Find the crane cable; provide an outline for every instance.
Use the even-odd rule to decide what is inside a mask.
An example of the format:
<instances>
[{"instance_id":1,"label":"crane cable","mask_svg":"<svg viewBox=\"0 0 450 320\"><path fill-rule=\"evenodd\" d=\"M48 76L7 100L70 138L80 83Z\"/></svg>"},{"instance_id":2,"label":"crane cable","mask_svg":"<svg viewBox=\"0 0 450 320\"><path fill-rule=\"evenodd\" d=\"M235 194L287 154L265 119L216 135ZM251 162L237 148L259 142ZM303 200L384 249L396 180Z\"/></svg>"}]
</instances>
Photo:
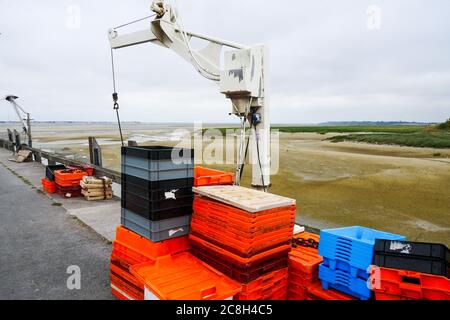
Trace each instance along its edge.
<instances>
[{"instance_id":1,"label":"crane cable","mask_svg":"<svg viewBox=\"0 0 450 320\"><path fill-rule=\"evenodd\" d=\"M173 9L173 13L175 17L176 22L180 31L182 38L185 44L198 72L204 77L210 80L215 81L220 81L220 74L216 74L210 71L202 65L197 59L193 53L189 43L188 36L185 30L183 21L181 15L174 9L178 7L176 0L175 0L173 5L171 0L169 2Z\"/></svg>"},{"instance_id":2,"label":"crane cable","mask_svg":"<svg viewBox=\"0 0 450 320\"><path fill-rule=\"evenodd\" d=\"M112 71L113 91L114 91L112 95L113 99L113 108L116 112L117 120L120 134L121 142L122 147L124 147L124 141L123 136L121 123L119 113L119 105L118 101L119 99L118 94L116 88L115 67L114 60L114 55L112 47L111 50L111 61Z\"/></svg>"},{"instance_id":3,"label":"crane cable","mask_svg":"<svg viewBox=\"0 0 450 320\"><path fill-rule=\"evenodd\" d=\"M121 142L122 147L124 147L124 142L121 123L120 119L119 110L119 106L120 108L118 101L119 99L118 94L116 88L115 67L114 60L114 55L113 48L111 48L111 61L112 71L113 91L114 91L112 95L113 99L113 110L115 110L120 134ZM112 29L114 30L128 26L144 20L152 18L156 16L156 14L152 14L154 15L147 16L143 18L132 21L116 27Z\"/></svg>"}]
</instances>

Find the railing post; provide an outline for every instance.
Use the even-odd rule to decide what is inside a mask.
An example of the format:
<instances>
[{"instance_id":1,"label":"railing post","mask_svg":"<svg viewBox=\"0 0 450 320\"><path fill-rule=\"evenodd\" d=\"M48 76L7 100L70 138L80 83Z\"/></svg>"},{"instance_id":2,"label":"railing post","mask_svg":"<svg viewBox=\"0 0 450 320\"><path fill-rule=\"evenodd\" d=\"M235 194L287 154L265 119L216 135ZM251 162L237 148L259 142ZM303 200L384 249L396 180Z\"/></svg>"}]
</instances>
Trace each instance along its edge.
<instances>
[{"instance_id":1,"label":"railing post","mask_svg":"<svg viewBox=\"0 0 450 320\"><path fill-rule=\"evenodd\" d=\"M27 126L28 144L29 147L33 147L32 142L31 124L31 122L30 113L27 113Z\"/></svg>"},{"instance_id":2,"label":"railing post","mask_svg":"<svg viewBox=\"0 0 450 320\"><path fill-rule=\"evenodd\" d=\"M15 148L15 152L17 152L20 150L22 143L21 145L21 140L20 135L17 130L14 129L14 140Z\"/></svg>"},{"instance_id":3,"label":"railing post","mask_svg":"<svg viewBox=\"0 0 450 320\"><path fill-rule=\"evenodd\" d=\"M102 154L100 145L97 142L95 137L89 137L89 149L90 159L90 163L97 166L102 166Z\"/></svg>"},{"instance_id":4,"label":"railing post","mask_svg":"<svg viewBox=\"0 0 450 320\"><path fill-rule=\"evenodd\" d=\"M138 145L136 141L130 140L128 142L128 147L137 147Z\"/></svg>"}]
</instances>

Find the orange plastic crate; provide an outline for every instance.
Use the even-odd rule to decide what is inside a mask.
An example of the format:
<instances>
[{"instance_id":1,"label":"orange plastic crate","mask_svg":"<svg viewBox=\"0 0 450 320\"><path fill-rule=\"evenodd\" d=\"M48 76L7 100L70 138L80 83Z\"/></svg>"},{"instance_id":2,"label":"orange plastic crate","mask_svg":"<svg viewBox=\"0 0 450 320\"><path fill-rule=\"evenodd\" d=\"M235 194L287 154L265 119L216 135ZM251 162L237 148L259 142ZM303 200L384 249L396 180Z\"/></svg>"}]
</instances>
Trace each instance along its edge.
<instances>
[{"instance_id":1,"label":"orange plastic crate","mask_svg":"<svg viewBox=\"0 0 450 320\"><path fill-rule=\"evenodd\" d=\"M143 288L141 293L139 293L135 292L135 289L131 287L125 282L121 279L110 273L110 277L111 281L110 283L112 291L112 294L121 300L144 300L144 290Z\"/></svg>"},{"instance_id":2,"label":"orange plastic crate","mask_svg":"<svg viewBox=\"0 0 450 320\"><path fill-rule=\"evenodd\" d=\"M129 271L129 266L126 262L122 260L113 252L111 257L110 270L110 274L111 288L127 298L127 300L143 300L144 292L144 285L139 279L132 275Z\"/></svg>"},{"instance_id":3,"label":"orange plastic crate","mask_svg":"<svg viewBox=\"0 0 450 320\"><path fill-rule=\"evenodd\" d=\"M159 300L221 300L230 299L241 291L241 285L199 260L189 253L185 252L176 255L160 257L153 263L146 263L130 267L131 273L144 282L146 287L153 296L148 299Z\"/></svg>"},{"instance_id":4,"label":"orange plastic crate","mask_svg":"<svg viewBox=\"0 0 450 320\"><path fill-rule=\"evenodd\" d=\"M111 284L117 289L122 292L126 294L126 296L130 297L134 300L144 300L144 286L137 278L117 267L111 264L110 278Z\"/></svg>"},{"instance_id":5,"label":"orange plastic crate","mask_svg":"<svg viewBox=\"0 0 450 320\"><path fill-rule=\"evenodd\" d=\"M270 219L282 216L284 219L287 216L295 220L296 210L296 205L294 205L265 210L254 213L243 210L202 196L196 196L194 200L193 207L194 214L197 214L214 219L218 216L232 217L235 221L234 222L240 223L246 229L254 226L249 226L249 224L256 224L263 221L266 219ZM292 223L291 219L287 219ZM287 224L287 221L283 222Z\"/></svg>"},{"instance_id":6,"label":"orange plastic crate","mask_svg":"<svg viewBox=\"0 0 450 320\"><path fill-rule=\"evenodd\" d=\"M190 233L189 238L195 245L208 251L208 250L212 251L216 254L221 255L223 259L230 263L239 267L244 268L250 267L266 259L277 255L286 253L286 257L290 249L289 245L280 246L246 258L240 256L232 253L220 247L202 239Z\"/></svg>"},{"instance_id":7,"label":"orange plastic crate","mask_svg":"<svg viewBox=\"0 0 450 320\"><path fill-rule=\"evenodd\" d=\"M194 186L197 187L203 186L224 185L232 185L234 181L234 177L233 173L230 173L217 170L210 169L202 167L194 167Z\"/></svg>"},{"instance_id":8,"label":"orange plastic crate","mask_svg":"<svg viewBox=\"0 0 450 320\"><path fill-rule=\"evenodd\" d=\"M243 257L248 257L279 246L285 245L289 245L291 236L291 229L287 228L273 232L263 234L252 239L242 237L222 229L218 228L214 231L209 228L205 228L198 224L196 219L192 219L191 233L203 239Z\"/></svg>"},{"instance_id":9,"label":"orange plastic crate","mask_svg":"<svg viewBox=\"0 0 450 320\"><path fill-rule=\"evenodd\" d=\"M240 237L251 238L270 232L276 231L285 228L292 230L294 225L294 218L292 214L281 215L274 215L268 219L261 219L253 223L244 223L241 219L228 215L221 215L217 214L213 217L209 217L202 215L197 212L194 212L193 216L196 221L209 229L215 230L218 228L223 229L223 232L227 231L240 236Z\"/></svg>"},{"instance_id":10,"label":"orange plastic crate","mask_svg":"<svg viewBox=\"0 0 450 320\"><path fill-rule=\"evenodd\" d=\"M251 292L257 290L262 287L265 287L269 285L274 285L279 282L283 280L286 280L288 276L288 270L289 269L286 268L275 271L274 271L262 276L255 280L249 283L242 286L242 290L241 293L246 293Z\"/></svg>"},{"instance_id":11,"label":"orange plastic crate","mask_svg":"<svg viewBox=\"0 0 450 320\"><path fill-rule=\"evenodd\" d=\"M157 243L151 241L129 230L122 226L117 226L116 233L115 245L123 251L121 252L128 252L128 254L133 256L141 262L145 258L151 260L162 256L174 254L186 251L190 249L190 244L187 236L171 239Z\"/></svg>"},{"instance_id":12,"label":"orange plastic crate","mask_svg":"<svg viewBox=\"0 0 450 320\"><path fill-rule=\"evenodd\" d=\"M255 280L247 284L243 285L242 290L235 298L237 300L285 300L287 293L287 279L288 273L287 268L283 268L285 269L278 270L262 276Z\"/></svg>"},{"instance_id":13,"label":"orange plastic crate","mask_svg":"<svg viewBox=\"0 0 450 320\"><path fill-rule=\"evenodd\" d=\"M297 247L292 249L289 254L289 265L292 271L302 274L309 275L313 274L318 272L319 265L323 262L323 258L316 253L312 252L306 248L301 247Z\"/></svg>"},{"instance_id":14,"label":"orange plastic crate","mask_svg":"<svg viewBox=\"0 0 450 320\"><path fill-rule=\"evenodd\" d=\"M318 252L318 247L320 240L320 236L312 233L307 232L303 232L301 233L293 236L292 243L293 248L302 248L303 250L307 250L313 253L317 254Z\"/></svg>"},{"instance_id":15,"label":"orange plastic crate","mask_svg":"<svg viewBox=\"0 0 450 320\"><path fill-rule=\"evenodd\" d=\"M41 179L41 183L45 192L50 193L55 193L56 191L56 184L54 182L47 180L49 179L43 178Z\"/></svg>"},{"instance_id":16,"label":"orange plastic crate","mask_svg":"<svg viewBox=\"0 0 450 320\"><path fill-rule=\"evenodd\" d=\"M76 170L58 170L54 171L55 179L56 184L62 187L68 187L79 186L80 182L84 176L88 176L89 174L84 170L74 169Z\"/></svg>"},{"instance_id":17,"label":"orange plastic crate","mask_svg":"<svg viewBox=\"0 0 450 320\"><path fill-rule=\"evenodd\" d=\"M307 288L303 287L296 287L292 288L292 286L288 285L287 299L289 300L300 301L307 300Z\"/></svg>"},{"instance_id":18,"label":"orange plastic crate","mask_svg":"<svg viewBox=\"0 0 450 320\"><path fill-rule=\"evenodd\" d=\"M288 264L289 266L289 278L288 290L289 292L288 297L292 300L305 300L307 289L319 281L318 276L318 268L323 259L323 258L319 256L317 250L311 250L310 248L300 247L293 248L289 254Z\"/></svg>"},{"instance_id":19,"label":"orange plastic crate","mask_svg":"<svg viewBox=\"0 0 450 320\"><path fill-rule=\"evenodd\" d=\"M247 301L251 300L254 301L264 301L283 300L287 300L287 281L285 280L276 286L264 288L250 293L242 293L236 296L234 300Z\"/></svg>"},{"instance_id":20,"label":"orange plastic crate","mask_svg":"<svg viewBox=\"0 0 450 320\"><path fill-rule=\"evenodd\" d=\"M357 300L356 298L340 292L336 290L332 289L327 290L323 289L322 284L319 282L309 287L307 291L307 300L326 300L337 301L344 300L348 301L353 300Z\"/></svg>"},{"instance_id":21,"label":"orange plastic crate","mask_svg":"<svg viewBox=\"0 0 450 320\"><path fill-rule=\"evenodd\" d=\"M375 266L371 266L371 274L373 289L375 291L377 300L378 299L395 296L401 298L415 300L450 300L450 279L445 277L411 271L384 268L380 268Z\"/></svg>"}]
</instances>

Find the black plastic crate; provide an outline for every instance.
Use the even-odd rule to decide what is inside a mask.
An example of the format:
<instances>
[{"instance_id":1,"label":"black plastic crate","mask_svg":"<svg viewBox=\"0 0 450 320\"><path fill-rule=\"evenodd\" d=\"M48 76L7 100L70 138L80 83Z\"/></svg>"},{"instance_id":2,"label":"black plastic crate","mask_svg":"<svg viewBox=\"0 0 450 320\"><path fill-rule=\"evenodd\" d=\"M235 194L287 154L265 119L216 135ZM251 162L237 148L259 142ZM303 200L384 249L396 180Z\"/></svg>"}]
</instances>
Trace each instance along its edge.
<instances>
[{"instance_id":1,"label":"black plastic crate","mask_svg":"<svg viewBox=\"0 0 450 320\"><path fill-rule=\"evenodd\" d=\"M139 197L147 201L175 200L189 196L193 196L193 187L180 187L174 188L172 187L160 189L151 189L129 182L122 182L122 197L126 198L128 194Z\"/></svg>"},{"instance_id":2,"label":"black plastic crate","mask_svg":"<svg viewBox=\"0 0 450 320\"><path fill-rule=\"evenodd\" d=\"M65 170L66 168L66 166L64 165L47 165L46 168L46 176L47 180L52 181L54 181L55 180L54 171L61 170Z\"/></svg>"},{"instance_id":3,"label":"black plastic crate","mask_svg":"<svg viewBox=\"0 0 450 320\"><path fill-rule=\"evenodd\" d=\"M436 275L450 277L450 251L445 245L440 244L400 241L380 240L376 240L375 247L375 251L373 264L380 267L395 269L407 270Z\"/></svg>"},{"instance_id":4,"label":"black plastic crate","mask_svg":"<svg viewBox=\"0 0 450 320\"><path fill-rule=\"evenodd\" d=\"M186 188L192 188L194 184L194 178L185 178L181 179L169 180L151 181L142 179L131 175L121 174L122 185L122 189L125 184L125 188L130 184L140 188L143 190L167 190L171 189L172 190Z\"/></svg>"},{"instance_id":5,"label":"black plastic crate","mask_svg":"<svg viewBox=\"0 0 450 320\"><path fill-rule=\"evenodd\" d=\"M185 207L189 205L192 207L194 196L192 192L187 195L181 196L175 199L171 198L167 199L164 198L160 200L149 200L139 196L127 191L122 191L122 203L132 203L137 206L149 211L152 211L168 209L174 209L180 207Z\"/></svg>"},{"instance_id":6,"label":"black plastic crate","mask_svg":"<svg viewBox=\"0 0 450 320\"><path fill-rule=\"evenodd\" d=\"M122 152L121 150L122 155L140 158L157 161L160 160L168 160L172 159L172 154L175 153L181 158L186 159L191 159L191 162L193 162L194 156L194 149L189 149L177 148L158 146L151 146L147 147L122 147Z\"/></svg>"},{"instance_id":7,"label":"black plastic crate","mask_svg":"<svg viewBox=\"0 0 450 320\"><path fill-rule=\"evenodd\" d=\"M187 196L174 200L172 199L156 201L149 201L126 192L122 194L121 205L122 203L122 208L129 210L142 217L152 221L158 221L192 214L192 208L194 196Z\"/></svg>"}]
</instances>

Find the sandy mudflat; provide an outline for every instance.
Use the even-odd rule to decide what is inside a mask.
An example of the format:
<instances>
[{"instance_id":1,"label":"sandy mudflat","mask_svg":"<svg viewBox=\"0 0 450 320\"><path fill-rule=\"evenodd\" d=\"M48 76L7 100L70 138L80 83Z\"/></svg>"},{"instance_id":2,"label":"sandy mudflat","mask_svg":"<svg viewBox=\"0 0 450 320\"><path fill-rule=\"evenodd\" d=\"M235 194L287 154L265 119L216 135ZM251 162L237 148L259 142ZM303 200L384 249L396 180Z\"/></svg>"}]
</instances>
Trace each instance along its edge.
<instances>
[{"instance_id":1,"label":"sandy mudflat","mask_svg":"<svg viewBox=\"0 0 450 320\"><path fill-rule=\"evenodd\" d=\"M432 149L374 145L355 143L332 143L324 140L334 134L322 135L311 133L301 133L287 134L282 133L280 145L280 171L272 177L272 184L271 192L295 198L298 205L298 222L304 224L320 228L354 225L362 225L402 234L415 241L427 241L444 243L450 246L450 149ZM120 166L120 150L117 137L117 128L113 125L92 125L64 127L58 126L35 128L37 143L48 149L62 150L87 156L87 136L91 133L102 141L104 165L118 170ZM173 126L125 125L125 137L134 137L141 140L146 144L173 145L176 141L145 141L148 136L163 136L163 140L173 138ZM250 173L248 167L244 177L244 184L248 185ZM234 170L233 166L213 166L222 169Z\"/></svg>"}]
</instances>

